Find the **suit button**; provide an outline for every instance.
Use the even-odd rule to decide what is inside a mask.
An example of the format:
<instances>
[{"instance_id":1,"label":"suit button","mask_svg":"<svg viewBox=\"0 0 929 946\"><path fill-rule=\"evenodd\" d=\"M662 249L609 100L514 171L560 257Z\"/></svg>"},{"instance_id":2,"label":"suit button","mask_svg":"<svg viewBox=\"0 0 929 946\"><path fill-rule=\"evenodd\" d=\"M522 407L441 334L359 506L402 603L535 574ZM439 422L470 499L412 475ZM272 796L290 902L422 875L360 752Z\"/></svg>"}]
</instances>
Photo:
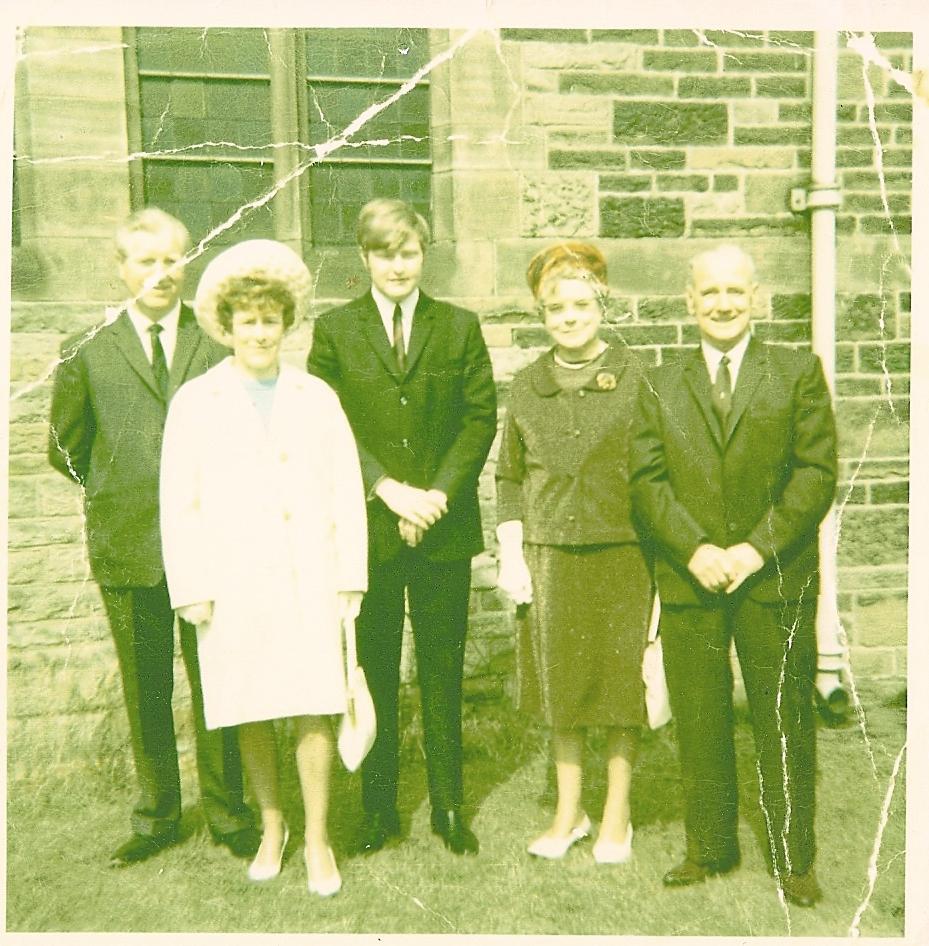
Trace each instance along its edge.
<instances>
[{"instance_id":1,"label":"suit button","mask_svg":"<svg viewBox=\"0 0 929 946\"><path fill-rule=\"evenodd\" d=\"M727 523L728 532L735 532L737 527L735 522L731 522Z\"/></svg>"},{"instance_id":2,"label":"suit button","mask_svg":"<svg viewBox=\"0 0 929 946\"><path fill-rule=\"evenodd\" d=\"M580 437L581 435L581 430L576 428L573 432L573 436L576 437Z\"/></svg>"},{"instance_id":3,"label":"suit button","mask_svg":"<svg viewBox=\"0 0 929 946\"><path fill-rule=\"evenodd\" d=\"M576 516L572 514L569 514L567 518L569 522L573 522L572 523L576 521Z\"/></svg>"},{"instance_id":4,"label":"suit button","mask_svg":"<svg viewBox=\"0 0 929 946\"><path fill-rule=\"evenodd\" d=\"M408 399L405 395L401 395L401 396L399 400L401 406L406 406L408 403Z\"/></svg>"},{"instance_id":5,"label":"suit button","mask_svg":"<svg viewBox=\"0 0 929 946\"><path fill-rule=\"evenodd\" d=\"M578 397L582 398L585 397L585 393L587 393L582 389L578 391Z\"/></svg>"},{"instance_id":6,"label":"suit button","mask_svg":"<svg viewBox=\"0 0 929 946\"><path fill-rule=\"evenodd\" d=\"M405 448L409 448L409 442L408 438L403 438L402 442L402 446Z\"/></svg>"}]
</instances>

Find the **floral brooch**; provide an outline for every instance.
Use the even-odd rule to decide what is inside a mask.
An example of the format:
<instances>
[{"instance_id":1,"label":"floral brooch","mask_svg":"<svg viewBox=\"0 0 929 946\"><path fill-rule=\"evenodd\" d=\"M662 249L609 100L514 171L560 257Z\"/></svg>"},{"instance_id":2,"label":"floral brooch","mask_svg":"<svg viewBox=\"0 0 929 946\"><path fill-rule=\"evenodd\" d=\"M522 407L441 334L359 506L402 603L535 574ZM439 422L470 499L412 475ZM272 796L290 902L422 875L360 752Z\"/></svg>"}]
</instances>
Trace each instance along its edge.
<instances>
[{"instance_id":1,"label":"floral brooch","mask_svg":"<svg viewBox=\"0 0 929 946\"><path fill-rule=\"evenodd\" d=\"M597 374L595 379L598 388L603 391L609 391L614 390L617 386L617 378L612 372L606 371L602 371Z\"/></svg>"}]
</instances>

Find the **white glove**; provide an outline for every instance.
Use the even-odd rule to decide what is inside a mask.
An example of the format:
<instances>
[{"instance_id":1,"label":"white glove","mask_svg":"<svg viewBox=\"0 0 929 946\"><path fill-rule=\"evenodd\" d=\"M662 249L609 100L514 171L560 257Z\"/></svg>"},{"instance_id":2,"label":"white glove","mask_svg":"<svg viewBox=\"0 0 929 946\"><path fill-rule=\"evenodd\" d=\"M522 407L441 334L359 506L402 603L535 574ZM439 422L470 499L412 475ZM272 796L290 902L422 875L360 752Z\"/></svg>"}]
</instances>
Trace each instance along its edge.
<instances>
[{"instance_id":1,"label":"white glove","mask_svg":"<svg viewBox=\"0 0 929 946\"><path fill-rule=\"evenodd\" d=\"M523 523L519 520L510 520L499 525L496 531L499 544L499 568L497 581L498 587L508 595L516 605L530 604L533 596L531 576L523 552Z\"/></svg>"}]
</instances>

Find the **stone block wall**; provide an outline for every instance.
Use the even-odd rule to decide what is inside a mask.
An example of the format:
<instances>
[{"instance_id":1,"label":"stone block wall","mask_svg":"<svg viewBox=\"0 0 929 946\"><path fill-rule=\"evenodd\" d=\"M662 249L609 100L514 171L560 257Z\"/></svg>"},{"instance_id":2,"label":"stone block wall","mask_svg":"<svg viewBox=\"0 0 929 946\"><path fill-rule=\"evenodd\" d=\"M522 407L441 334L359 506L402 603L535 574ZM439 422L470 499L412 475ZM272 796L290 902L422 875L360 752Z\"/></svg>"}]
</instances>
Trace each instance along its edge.
<instances>
[{"instance_id":1,"label":"stone block wall","mask_svg":"<svg viewBox=\"0 0 929 946\"><path fill-rule=\"evenodd\" d=\"M740 241L755 257L765 297L756 325L760 337L786 344L809 344L809 247L807 219L788 210L789 189L808 182L811 36L803 33L637 30L505 31L477 36L431 76L434 244L427 255L426 290L479 311L505 404L507 382L547 344L523 279L531 254L560 237L591 238L606 252L614 294L609 327L653 364L696 341L682 299L688 258L721 239ZM62 338L97 321L104 306L120 298L110 234L129 211L125 80L119 29L46 29L29 31L17 84L16 118L21 245L14 251L9 472L9 773L15 779L76 764L125 764L126 740L115 661L97 591L88 574L78 491L46 465L45 446L50 374ZM838 410L841 458L840 608L852 647L853 670L864 678L905 675L908 476L910 101L885 69L867 68L876 124L871 124L861 58L844 48L839 63L839 180L844 200L839 215ZM477 559L467 662L472 687L498 687L507 673L512 638L505 604L494 589L492 555ZM365 278L354 251L315 248L308 261L317 275L317 313L355 293ZM911 68L908 35L878 35L877 46L902 71ZM480 481L488 539L493 529L493 455ZM310 343L311 326L303 326L288 342L287 358L300 364ZM436 30L429 37L435 54L458 35ZM184 746L191 738L184 711L177 716ZM186 683L178 670L178 706L186 706Z\"/></svg>"}]
</instances>

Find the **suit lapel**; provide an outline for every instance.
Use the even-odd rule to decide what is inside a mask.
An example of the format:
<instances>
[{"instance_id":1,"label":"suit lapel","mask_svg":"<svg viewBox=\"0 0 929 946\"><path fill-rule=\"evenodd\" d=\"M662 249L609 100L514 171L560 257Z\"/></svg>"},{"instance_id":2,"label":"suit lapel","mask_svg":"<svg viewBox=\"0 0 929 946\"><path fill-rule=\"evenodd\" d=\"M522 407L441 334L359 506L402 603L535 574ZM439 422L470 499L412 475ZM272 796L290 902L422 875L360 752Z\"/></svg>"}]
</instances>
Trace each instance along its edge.
<instances>
[{"instance_id":1,"label":"suit lapel","mask_svg":"<svg viewBox=\"0 0 929 946\"><path fill-rule=\"evenodd\" d=\"M163 400L163 396L155 380L151 365L147 357L137 333L127 313L123 311L113 324L113 335L115 343L128 363L155 395Z\"/></svg>"},{"instance_id":2,"label":"suit lapel","mask_svg":"<svg viewBox=\"0 0 929 946\"><path fill-rule=\"evenodd\" d=\"M718 447L722 447L723 437L720 424L712 405L712 395L709 374L702 352L699 347L689 359L684 371L684 375L693 397L700 409Z\"/></svg>"},{"instance_id":3,"label":"suit lapel","mask_svg":"<svg viewBox=\"0 0 929 946\"><path fill-rule=\"evenodd\" d=\"M732 404L728 427L728 440L731 438L747 406L753 397L761 381L765 374L766 354L762 345L754 340L750 340L740 367L737 382L733 393Z\"/></svg>"},{"instance_id":4,"label":"suit lapel","mask_svg":"<svg viewBox=\"0 0 929 946\"><path fill-rule=\"evenodd\" d=\"M410 342L407 355L406 374L411 373L423 351L433 327L435 314L433 307L433 300L420 291L413 319Z\"/></svg>"},{"instance_id":5,"label":"suit lapel","mask_svg":"<svg viewBox=\"0 0 929 946\"><path fill-rule=\"evenodd\" d=\"M368 293L361 301L362 310L361 317L363 334L390 374L399 381L402 377L393 349L387 337L379 311L372 295Z\"/></svg>"},{"instance_id":6,"label":"suit lapel","mask_svg":"<svg viewBox=\"0 0 929 946\"><path fill-rule=\"evenodd\" d=\"M201 334L192 313L186 306L182 306L179 320L174 353L169 373L169 398L174 394L184 381L192 358L201 338Z\"/></svg>"}]
</instances>

